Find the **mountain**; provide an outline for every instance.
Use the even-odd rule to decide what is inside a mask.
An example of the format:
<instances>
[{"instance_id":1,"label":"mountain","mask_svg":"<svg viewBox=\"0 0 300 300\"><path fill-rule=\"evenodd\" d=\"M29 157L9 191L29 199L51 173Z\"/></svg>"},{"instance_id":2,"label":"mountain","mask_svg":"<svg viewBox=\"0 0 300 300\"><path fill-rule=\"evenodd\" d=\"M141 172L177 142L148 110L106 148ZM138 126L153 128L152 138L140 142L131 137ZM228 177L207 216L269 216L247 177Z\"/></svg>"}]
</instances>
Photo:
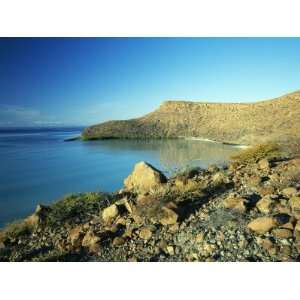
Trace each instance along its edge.
<instances>
[{"instance_id":1,"label":"mountain","mask_svg":"<svg viewBox=\"0 0 300 300\"><path fill-rule=\"evenodd\" d=\"M127 138L135 138L139 139L152 138L165 138L194 137L208 139L226 143L249 144L253 144L271 141L281 142L300 141L300 90L274 99L250 103L214 103L198 102L176 101L166 101L162 103L158 109L142 117L128 120L110 121L86 128L82 133L82 139L88 139Z\"/></svg>"}]
</instances>

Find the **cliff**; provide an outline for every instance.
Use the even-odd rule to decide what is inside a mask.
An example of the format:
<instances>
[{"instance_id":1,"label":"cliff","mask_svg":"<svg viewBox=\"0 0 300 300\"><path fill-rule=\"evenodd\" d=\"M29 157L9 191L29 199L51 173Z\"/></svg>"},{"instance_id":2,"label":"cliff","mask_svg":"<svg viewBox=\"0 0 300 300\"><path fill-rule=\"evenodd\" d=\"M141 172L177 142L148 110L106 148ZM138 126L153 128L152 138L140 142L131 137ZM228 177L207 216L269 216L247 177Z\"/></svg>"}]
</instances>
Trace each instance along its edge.
<instances>
[{"instance_id":1,"label":"cliff","mask_svg":"<svg viewBox=\"0 0 300 300\"><path fill-rule=\"evenodd\" d=\"M128 138L166 138L189 137L197 137L211 139L221 142L245 144L251 144L260 143L268 141L279 141L284 142L292 140L300 140L300 90L280 97L275 99L251 103L207 103L201 102L167 101L162 103L158 109L142 117L134 119L118 121L109 121L86 128L82 133L82 139Z\"/></svg>"}]
</instances>

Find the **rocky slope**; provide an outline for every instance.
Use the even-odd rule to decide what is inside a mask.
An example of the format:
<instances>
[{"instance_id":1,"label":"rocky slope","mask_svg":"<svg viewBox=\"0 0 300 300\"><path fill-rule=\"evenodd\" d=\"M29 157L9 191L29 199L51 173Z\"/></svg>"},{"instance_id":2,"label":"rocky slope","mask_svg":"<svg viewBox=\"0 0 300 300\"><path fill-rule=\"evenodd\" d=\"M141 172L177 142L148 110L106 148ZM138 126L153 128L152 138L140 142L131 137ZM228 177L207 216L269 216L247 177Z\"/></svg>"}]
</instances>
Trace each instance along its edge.
<instances>
[{"instance_id":1,"label":"rocky slope","mask_svg":"<svg viewBox=\"0 0 300 300\"><path fill-rule=\"evenodd\" d=\"M258 159L252 152L249 159L249 153L222 170L212 165L206 170L195 169L169 179L153 167L143 162L137 164L133 172L124 180L124 189L112 194L98 193L91 193L72 195L54 204L50 207L39 206L34 214L19 223L9 225L0 232L0 261L300 261L300 158L295 157L285 158L273 155ZM269 147L265 153L270 153Z\"/></svg>"},{"instance_id":2,"label":"rocky slope","mask_svg":"<svg viewBox=\"0 0 300 300\"><path fill-rule=\"evenodd\" d=\"M243 104L236 103L228 104L193 102L175 101L169 101L165 102L156 110L140 118L120 121L111 121L89 127L82 132L82 139L126 138L164 138L187 137L198 137L210 139L222 142L245 144L254 144L269 141L277 141L284 142L292 140L298 142L300 139L300 91L298 91L272 100Z\"/></svg>"}]
</instances>

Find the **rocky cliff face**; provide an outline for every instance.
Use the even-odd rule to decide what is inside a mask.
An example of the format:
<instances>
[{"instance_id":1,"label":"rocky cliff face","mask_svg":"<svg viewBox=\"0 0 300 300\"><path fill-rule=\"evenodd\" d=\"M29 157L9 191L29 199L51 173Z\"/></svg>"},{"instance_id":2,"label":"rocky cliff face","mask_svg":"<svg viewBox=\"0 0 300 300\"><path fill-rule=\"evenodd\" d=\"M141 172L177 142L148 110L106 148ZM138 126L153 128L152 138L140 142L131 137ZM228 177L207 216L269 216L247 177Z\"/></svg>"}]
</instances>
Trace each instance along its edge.
<instances>
[{"instance_id":1,"label":"rocky cliff face","mask_svg":"<svg viewBox=\"0 0 300 300\"><path fill-rule=\"evenodd\" d=\"M279 141L283 142L293 140L300 140L300 90L272 100L263 101L254 103L233 103L229 104L176 101L164 101L158 109L140 118L120 121L111 121L89 127L83 131L82 136L85 139L126 138L162 138L195 137L211 139L221 142L248 144L252 144L270 141Z\"/></svg>"}]
</instances>

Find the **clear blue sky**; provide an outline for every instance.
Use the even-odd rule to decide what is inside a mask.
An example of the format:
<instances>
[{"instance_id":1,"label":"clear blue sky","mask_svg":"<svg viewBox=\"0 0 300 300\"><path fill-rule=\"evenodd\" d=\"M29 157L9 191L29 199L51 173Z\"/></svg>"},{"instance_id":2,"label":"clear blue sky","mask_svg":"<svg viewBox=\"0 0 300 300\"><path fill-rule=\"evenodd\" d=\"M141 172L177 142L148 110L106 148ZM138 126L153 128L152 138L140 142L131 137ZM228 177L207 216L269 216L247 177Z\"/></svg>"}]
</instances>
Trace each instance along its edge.
<instances>
[{"instance_id":1,"label":"clear blue sky","mask_svg":"<svg viewBox=\"0 0 300 300\"><path fill-rule=\"evenodd\" d=\"M63 125L87 125L111 119L123 119L140 116L158 107L161 102L169 99L221 102L244 102L271 98L300 89L300 38L246 38L242 39L232 38L84 38L73 39L33 38L7 39L1 38L0 43L0 126Z\"/></svg>"}]
</instances>

